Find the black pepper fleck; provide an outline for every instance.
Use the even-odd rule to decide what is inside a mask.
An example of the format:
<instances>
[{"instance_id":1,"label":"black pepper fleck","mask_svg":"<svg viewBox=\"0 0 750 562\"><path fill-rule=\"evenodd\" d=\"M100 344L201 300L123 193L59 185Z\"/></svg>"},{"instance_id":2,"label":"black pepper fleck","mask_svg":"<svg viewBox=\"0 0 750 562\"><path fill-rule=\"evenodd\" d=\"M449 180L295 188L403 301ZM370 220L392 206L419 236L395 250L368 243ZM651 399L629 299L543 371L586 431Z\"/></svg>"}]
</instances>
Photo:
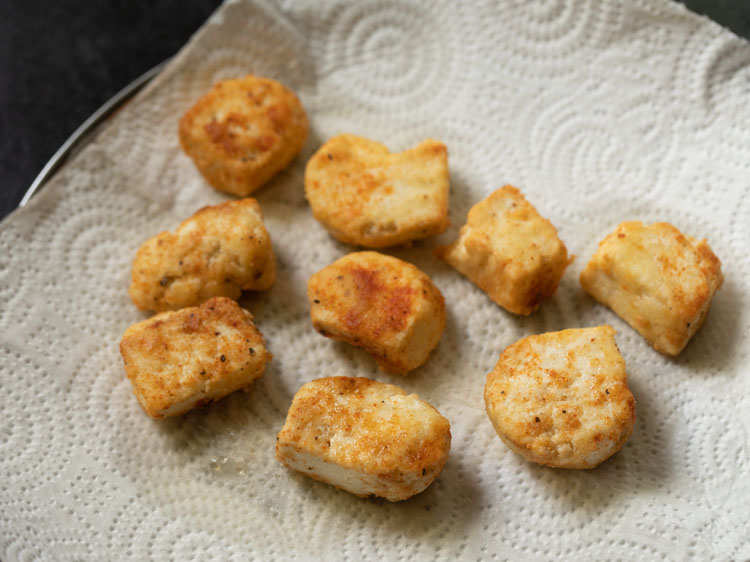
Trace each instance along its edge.
<instances>
[{"instance_id":1,"label":"black pepper fleck","mask_svg":"<svg viewBox=\"0 0 750 562\"><path fill-rule=\"evenodd\" d=\"M249 347L249 352L252 356L253 355L255 354L255 350L252 347L250 349Z\"/></svg>"},{"instance_id":2,"label":"black pepper fleck","mask_svg":"<svg viewBox=\"0 0 750 562\"><path fill-rule=\"evenodd\" d=\"M608 389L605 389L605 392L608 396L609 394L609 393Z\"/></svg>"},{"instance_id":3,"label":"black pepper fleck","mask_svg":"<svg viewBox=\"0 0 750 562\"><path fill-rule=\"evenodd\" d=\"M226 359L224 355L222 355L221 354L220 359L223 363L224 361L225 363Z\"/></svg>"},{"instance_id":4,"label":"black pepper fleck","mask_svg":"<svg viewBox=\"0 0 750 562\"><path fill-rule=\"evenodd\" d=\"M426 474L426 470L424 467L422 470L422 475L424 476Z\"/></svg>"},{"instance_id":5,"label":"black pepper fleck","mask_svg":"<svg viewBox=\"0 0 750 562\"><path fill-rule=\"evenodd\" d=\"M540 418L539 417L535 417L535 422L538 422L536 423L540 422Z\"/></svg>"},{"instance_id":6,"label":"black pepper fleck","mask_svg":"<svg viewBox=\"0 0 750 562\"><path fill-rule=\"evenodd\" d=\"M167 285L169 281L168 277L163 277L159 282L159 284L163 287Z\"/></svg>"},{"instance_id":7,"label":"black pepper fleck","mask_svg":"<svg viewBox=\"0 0 750 562\"><path fill-rule=\"evenodd\" d=\"M319 299L315 299L312 301L316 304L319 304L320 302L320 300Z\"/></svg>"}]
</instances>

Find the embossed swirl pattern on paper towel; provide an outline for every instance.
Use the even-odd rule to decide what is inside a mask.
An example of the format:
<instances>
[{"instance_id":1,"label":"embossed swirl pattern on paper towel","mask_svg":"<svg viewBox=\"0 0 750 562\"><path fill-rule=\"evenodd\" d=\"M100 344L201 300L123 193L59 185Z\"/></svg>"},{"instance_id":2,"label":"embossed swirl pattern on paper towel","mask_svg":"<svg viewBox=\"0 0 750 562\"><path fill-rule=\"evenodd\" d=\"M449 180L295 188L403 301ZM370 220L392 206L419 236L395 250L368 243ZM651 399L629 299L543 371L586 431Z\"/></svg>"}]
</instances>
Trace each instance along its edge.
<instances>
[{"instance_id":1,"label":"embossed swirl pattern on paper towel","mask_svg":"<svg viewBox=\"0 0 750 562\"><path fill-rule=\"evenodd\" d=\"M750 556L747 501L750 492L748 338L750 207L750 46L671 2L575 0L464 3L381 0L324 3L283 1L275 5L236 1L223 6L162 75L25 209L0 226L0 402L5 420L0 442L0 557L5 561L45 559L230 560L332 557L345 560L414 559L742 559ZM251 390L177 419L153 422L142 413L123 374L117 347L123 329L143 317L126 297L131 258L144 238L175 226L197 208L224 198L207 187L178 147L175 131L180 114L214 81L250 72L272 76L296 89L311 114L312 136L300 159L258 194L279 260L279 276L273 290L245 298L276 358ZM319 337L309 325L305 285L309 275L351 249L334 241L311 216L302 192L303 164L321 141L338 132L362 133L401 150L428 136L444 140L450 148L452 225L446 235L389 252L429 272L447 298L446 334L425 367L403 380L377 372L365 352ZM557 471L525 463L499 442L483 412L483 379L504 347L526 334L602 323L614 324L638 404L638 423L626 448L593 472ZM396 383L434 403L452 422L453 450L444 472L426 492L402 504L363 501L284 470L273 458L274 440L295 390L306 381L322 375L362 375ZM621 220L667 220L697 237L707 237L724 263L726 281L701 332L678 359L659 356L622 321L581 292L576 277L599 241ZM505 182L515 183L558 228L570 251L578 255L555 296L530 318L515 318L490 303L484 294L430 254L437 244L454 238L471 204Z\"/></svg>"}]
</instances>

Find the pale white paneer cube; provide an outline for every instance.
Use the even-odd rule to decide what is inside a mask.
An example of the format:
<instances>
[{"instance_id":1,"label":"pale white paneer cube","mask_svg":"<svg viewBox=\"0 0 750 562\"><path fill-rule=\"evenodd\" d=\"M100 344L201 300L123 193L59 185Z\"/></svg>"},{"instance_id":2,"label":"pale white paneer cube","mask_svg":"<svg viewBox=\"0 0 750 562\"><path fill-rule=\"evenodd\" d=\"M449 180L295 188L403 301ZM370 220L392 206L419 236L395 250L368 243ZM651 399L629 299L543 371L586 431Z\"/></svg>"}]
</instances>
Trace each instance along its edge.
<instances>
[{"instance_id":1,"label":"pale white paneer cube","mask_svg":"<svg viewBox=\"0 0 750 562\"><path fill-rule=\"evenodd\" d=\"M216 401L237 390L246 388L263 375L266 364L272 357L266 348L262 335L254 324L252 315L229 298L216 297L199 306L164 312L131 326L124 334L120 346L126 373L132 384L134 394L147 414L156 419L182 414L193 408L203 406Z\"/></svg>"},{"instance_id":2,"label":"pale white paneer cube","mask_svg":"<svg viewBox=\"0 0 750 562\"><path fill-rule=\"evenodd\" d=\"M398 387L364 378L330 377L315 380L302 386L294 397L284 425L277 437L276 457L283 464L306 475L361 497L378 496L390 501L401 501L421 492L430 485L444 467L449 453L451 438L449 422L432 406L414 394L409 395Z\"/></svg>"},{"instance_id":3,"label":"pale white paneer cube","mask_svg":"<svg viewBox=\"0 0 750 562\"><path fill-rule=\"evenodd\" d=\"M515 187L506 185L472 207L468 214L467 223L461 228L458 240L449 246L439 251L439 256L482 289L495 302L512 313L527 315L537 309L541 302L555 292L566 268L573 259L568 257L566 247L557 235L557 230L548 220L543 218Z\"/></svg>"},{"instance_id":4,"label":"pale white paneer cube","mask_svg":"<svg viewBox=\"0 0 750 562\"><path fill-rule=\"evenodd\" d=\"M631 435L635 421L635 400L628 387L625 362L617 347L614 337L615 331L609 325L591 328L574 329L529 336L518 341L504 350L492 372L487 377L484 396L488 415L499 437L514 451L530 461L553 467L582 469L595 467L619 450Z\"/></svg>"},{"instance_id":5,"label":"pale white paneer cube","mask_svg":"<svg viewBox=\"0 0 750 562\"><path fill-rule=\"evenodd\" d=\"M441 141L429 139L408 150L392 154L385 145L368 139L343 133L330 139L309 159L305 174L305 192L315 218L339 241L371 248L379 248L401 244L442 232L448 226L448 206L449 178L447 148Z\"/></svg>"},{"instance_id":6,"label":"pale white paneer cube","mask_svg":"<svg viewBox=\"0 0 750 562\"><path fill-rule=\"evenodd\" d=\"M348 254L315 274L308 280L308 293L313 327L320 333L332 339L344 341L367 350L383 370L398 374L405 374L426 362L430 353L438 344L445 326L445 305L443 296L428 276L413 265L396 258L371 251Z\"/></svg>"},{"instance_id":7,"label":"pale white paneer cube","mask_svg":"<svg viewBox=\"0 0 750 562\"><path fill-rule=\"evenodd\" d=\"M600 243L598 249L580 276L581 285L594 298L609 307L643 336L656 350L669 355L677 356L704 322L714 294L722 285L721 263L705 240L698 241L683 234L669 223L656 223L648 226L638 222L624 222Z\"/></svg>"}]
</instances>

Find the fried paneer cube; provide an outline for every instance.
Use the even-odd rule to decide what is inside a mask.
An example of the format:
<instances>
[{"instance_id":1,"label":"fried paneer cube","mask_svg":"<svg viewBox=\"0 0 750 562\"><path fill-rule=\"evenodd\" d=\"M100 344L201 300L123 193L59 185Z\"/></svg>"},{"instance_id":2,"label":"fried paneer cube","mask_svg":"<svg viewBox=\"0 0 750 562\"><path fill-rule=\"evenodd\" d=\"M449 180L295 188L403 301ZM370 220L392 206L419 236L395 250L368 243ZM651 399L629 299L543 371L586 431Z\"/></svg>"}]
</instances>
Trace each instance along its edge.
<instances>
[{"instance_id":1,"label":"fried paneer cube","mask_svg":"<svg viewBox=\"0 0 750 562\"><path fill-rule=\"evenodd\" d=\"M306 475L361 497L377 496L393 502L407 499L427 488L442 470L448 457L451 442L450 423L435 408L414 394L409 395L397 386L377 382L366 378L330 377L315 380L302 386L295 396L283 427L277 436L276 457L283 464Z\"/></svg>"},{"instance_id":2,"label":"fried paneer cube","mask_svg":"<svg viewBox=\"0 0 750 562\"><path fill-rule=\"evenodd\" d=\"M631 435L635 421L635 400L627 384L625 362L618 349L614 337L615 331L610 325L591 328L565 330L526 337L505 349L495 367L487 377L484 395L487 412L498 435L512 450L533 462L553 467L583 469L595 467L619 450Z\"/></svg>"},{"instance_id":3,"label":"fried paneer cube","mask_svg":"<svg viewBox=\"0 0 750 562\"><path fill-rule=\"evenodd\" d=\"M254 324L252 315L232 300L224 297L215 297L196 307L160 313L127 329L119 345L126 373L132 384L133 391L144 410L150 417L158 419L182 414L191 409L214 402L239 389L245 389L255 380L262 376L267 362L271 361L271 355L266 349L263 337Z\"/></svg>"},{"instance_id":4,"label":"fried paneer cube","mask_svg":"<svg viewBox=\"0 0 750 562\"><path fill-rule=\"evenodd\" d=\"M312 326L324 336L364 348L373 356L380 368L390 373L405 374L423 364L439 342L445 326L445 306L443 296L427 275L413 265L393 257L370 251L350 253L309 278L307 293L310 302Z\"/></svg>"},{"instance_id":5,"label":"fried paneer cube","mask_svg":"<svg viewBox=\"0 0 750 562\"><path fill-rule=\"evenodd\" d=\"M254 198L226 202L215 206L204 207L182 223L174 233L163 232L149 239L139 248L132 266L132 282L128 293L139 309L161 311L197 305L214 296L225 296L235 299L239 298L243 290L264 290L270 288L275 279L276 265L270 237L264 226L260 206Z\"/></svg>"},{"instance_id":6,"label":"fried paneer cube","mask_svg":"<svg viewBox=\"0 0 750 562\"><path fill-rule=\"evenodd\" d=\"M280 83L270 79L249 75L243 78L220 81L184 114L179 124L179 138L182 149L193 161L208 183L217 190L244 198L255 191L288 165L301 150L306 141L308 133L308 121L305 111L295 93Z\"/></svg>"},{"instance_id":7,"label":"fried paneer cube","mask_svg":"<svg viewBox=\"0 0 750 562\"><path fill-rule=\"evenodd\" d=\"M332 138L320 147L307 164L305 175L305 192L314 215L336 239L351 244L372 248L381 248L405 243L443 232L448 224L449 171L446 146L438 140L425 140L415 147L400 153L390 153L385 145L368 139L343 133Z\"/></svg>"},{"instance_id":8,"label":"fried paneer cube","mask_svg":"<svg viewBox=\"0 0 750 562\"><path fill-rule=\"evenodd\" d=\"M439 251L437 255L476 284L495 302L512 313L527 315L537 309L542 300L552 295L556 290L565 270L571 261L565 246L558 236L555 228L547 219L543 218L515 187L506 185L472 207L469 212L467 222L461 229L457 241Z\"/></svg>"},{"instance_id":9,"label":"fried paneer cube","mask_svg":"<svg viewBox=\"0 0 750 562\"><path fill-rule=\"evenodd\" d=\"M705 240L698 241L682 233L669 223L656 223L648 226L638 222L624 222L600 243L598 249L580 276L581 285L595 299L609 307L643 336L657 351L674 356L680 353L705 320L712 298L723 282L721 263Z\"/></svg>"}]
</instances>

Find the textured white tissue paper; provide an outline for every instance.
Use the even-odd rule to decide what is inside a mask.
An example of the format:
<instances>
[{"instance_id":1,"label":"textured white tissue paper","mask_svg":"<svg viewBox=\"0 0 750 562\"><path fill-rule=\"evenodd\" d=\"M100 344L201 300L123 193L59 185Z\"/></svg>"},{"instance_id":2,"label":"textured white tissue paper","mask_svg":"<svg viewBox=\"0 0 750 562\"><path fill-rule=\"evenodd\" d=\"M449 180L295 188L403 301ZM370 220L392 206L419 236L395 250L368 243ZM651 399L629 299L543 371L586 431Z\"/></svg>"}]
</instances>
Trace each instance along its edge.
<instances>
[{"instance_id":1,"label":"textured white tissue paper","mask_svg":"<svg viewBox=\"0 0 750 562\"><path fill-rule=\"evenodd\" d=\"M611 559L750 559L750 412L748 295L750 288L750 46L727 31L669 1L421 2L378 0L327 2L286 0L275 5L249 1L225 4L155 81L28 205L0 226L0 558L4 560L300 560ZM174 420L152 421L141 410L125 377L117 345L125 328L146 316L135 309L127 294L131 261L141 241L224 197L209 188L177 145L177 119L215 81L247 73L277 78L298 92L311 118L311 139L295 163L258 193L280 265L274 289L245 299L276 358L252 389ZM452 225L444 235L389 252L427 271L446 296L448 318L444 338L425 366L405 378L383 374L363 351L325 339L311 329L305 292L308 276L353 248L335 242L313 218L303 196L303 171L307 158L323 140L339 132L359 133L399 150L432 136L450 147ZM636 431L622 451L593 471L554 470L525 462L499 441L484 411L483 380L504 347L528 334L604 323L614 325L637 403ZM307 380L326 375L359 375L397 384L434 404L452 422L453 450L444 471L426 492L400 504L362 500L286 470L274 458L274 442L294 393ZM576 278L601 239L623 220L668 221L693 237L706 237L722 261L726 278L703 328L677 359L661 356L620 319L585 295ZM555 296L527 319L507 314L468 281L431 255L435 247L454 238L472 204L505 182L515 184L553 225L576 258Z\"/></svg>"}]
</instances>

